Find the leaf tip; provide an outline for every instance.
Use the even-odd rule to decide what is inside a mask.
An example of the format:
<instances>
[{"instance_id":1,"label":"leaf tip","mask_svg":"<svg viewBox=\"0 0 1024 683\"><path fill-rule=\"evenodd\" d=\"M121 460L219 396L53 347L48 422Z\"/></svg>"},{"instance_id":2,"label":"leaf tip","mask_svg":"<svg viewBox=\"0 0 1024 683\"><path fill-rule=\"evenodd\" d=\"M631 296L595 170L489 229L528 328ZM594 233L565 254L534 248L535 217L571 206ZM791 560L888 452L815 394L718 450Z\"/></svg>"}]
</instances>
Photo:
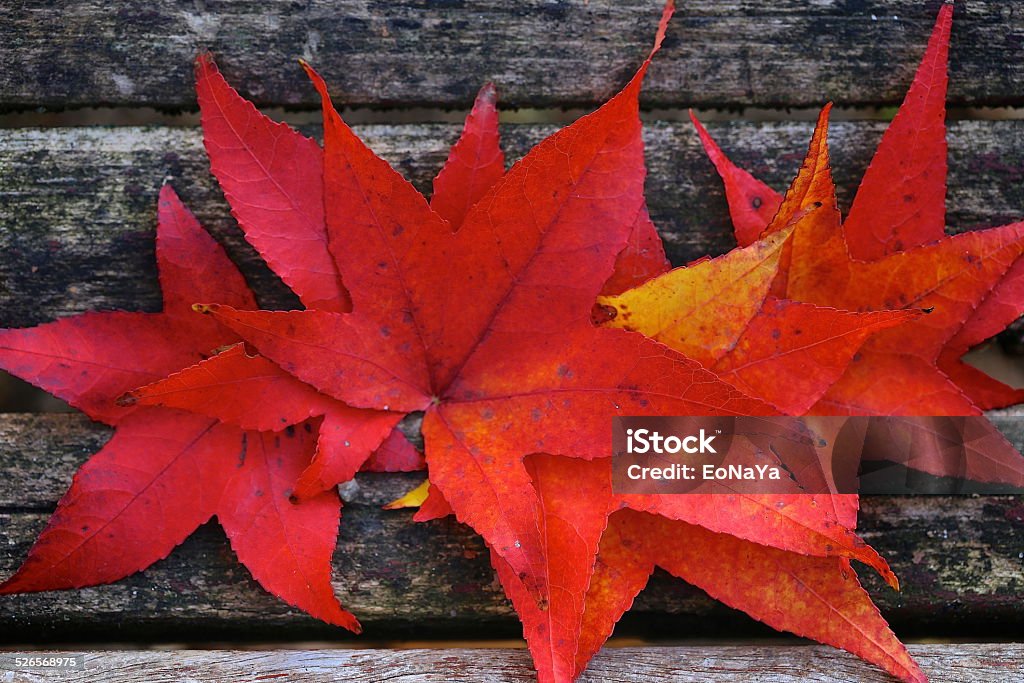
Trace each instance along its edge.
<instances>
[{"instance_id":1,"label":"leaf tip","mask_svg":"<svg viewBox=\"0 0 1024 683\"><path fill-rule=\"evenodd\" d=\"M885 577L886 582L894 591L901 592L901 587L900 582L898 578L894 573L890 571Z\"/></svg>"},{"instance_id":2,"label":"leaf tip","mask_svg":"<svg viewBox=\"0 0 1024 683\"><path fill-rule=\"evenodd\" d=\"M664 39L669 21L675 13L676 7L674 0L666 0L662 12L655 38L654 47L651 56L660 48Z\"/></svg>"},{"instance_id":3,"label":"leaf tip","mask_svg":"<svg viewBox=\"0 0 1024 683\"><path fill-rule=\"evenodd\" d=\"M195 64L198 66L205 66L203 67L211 66L215 67L215 61L211 52L207 48L202 48L197 53L195 59Z\"/></svg>"},{"instance_id":4,"label":"leaf tip","mask_svg":"<svg viewBox=\"0 0 1024 683\"><path fill-rule=\"evenodd\" d=\"M413 507L421 507L428 497L430 484L429 480L426 480L419 485L402 496L382 506L386 510L394 510Z\"/></svg>"},{"instance_id":5,"label":"leaf tip","mask_svg":"<svg viewBox=\"0 0 1024 683\"><path fill-rule=\"evenodd\" d=\"M193 65L197 89L200 89L202 83L215 74L219 74L219 70L212 53L208 49L202 48L196 54Z\"/></svg>"},{"instance_id":6,"label":"leaf tip","mask_svg":"<svg viewBox=\"0 0 1024 683\"><path fill-rule=\"evenodd\" d=\"M492 106L496 104L498 97L497 87L493 82L488 81L479 89L477 96L477 103L485 103Z\"/></svg>"},{"instance_id":7,"label":"leaf tip","mask_svg":"<svg viewBox=\"0 0 1024 683\"><path fill-rule=\"evenodd\" d=\"M320 74L305 60L300 57L299 63L312 83L314 87L325 104L331 101L328 92L326 82Z\"/></svg>"},{"instance_id":8,"label":"leaf tip","mask_svg":"<svg viewBox=\"0 0 1024 683\"><path fill-rule=\"evenodd\" d=\"M180 198L169 181L169 178L165 178L159 192L158 199L158 209L168 208L168 203L181 204Z\"/></svg>"},{"instance_id":9,"label":"leaf tip","mask_svg":"<svg viewBox=\"0 0 1024 683\"><path fill-rule=\"evenodd\" d=\"M700 120L694 110L690 109L688 112L691 121L698 134L705 153L713 162L721 175L723 174L723 170L718 167L725 159L724 155L718 145L708 132L706 128Z\"/></svg>"}]
</instances>

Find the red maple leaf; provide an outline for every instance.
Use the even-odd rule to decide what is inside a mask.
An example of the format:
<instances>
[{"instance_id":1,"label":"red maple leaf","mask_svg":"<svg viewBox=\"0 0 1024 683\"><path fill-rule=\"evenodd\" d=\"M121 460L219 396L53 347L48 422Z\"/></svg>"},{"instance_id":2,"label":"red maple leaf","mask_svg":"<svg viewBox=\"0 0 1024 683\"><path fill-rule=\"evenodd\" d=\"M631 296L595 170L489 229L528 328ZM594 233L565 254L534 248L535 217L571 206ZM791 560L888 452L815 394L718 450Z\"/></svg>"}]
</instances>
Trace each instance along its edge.
<instances>
[{"instance_id":1,"label":"red maple leaf","mask_svg":"<svg viewBox=\"0 0 1024 683\"><path fill-rule=\"evenodd\" d=\"M961 355L998 332L1024 312L1024 222L948 237L943 229L946 162L944 103L947 80L946 64L953 9L949 3L941 9L926 52L909 93L881 143L845 222L840 222L828 160L827 130L829 106L822 111L800 174L783 199L729 162L707 133L697 124L706 149L723 177L739 240L744 241L758 229L766 235L786 224L788 215L820 204L824 207L803 230L795 233L774 290L794 299L855 309L918 307L932 311L915 323L880 334L865 345L857 359L811 410L820 413L915 415L979 415L983 409L1021 402L1024 392L1005 385L961 361ZM987 437L988 448L965 450L966 466L974 480L1024 484L1024 459L995 431ZM958 476L943 459L922 456L911 464L932 474ZM779 207L774 219L766 226L744 209L754 200ZM914 427L922 441L938 437L927 428Z\"/></svg>"},{"instance_id":2,"label":"red maple leaf","mask_svg":"<svg viewBox=\"0 0 1024 683\"><path fill-rule=\"evenodd\" d=\"M906 683L924 683L928 680L886 623L859 582L850 562L844 558L807 556L775 549L695 526L625 510L614 514L602 539L597 564L587 593L580 640L575 659L576 671L580 673L610 633L615 621L625 612L657 566L707 592L712 597L776 629L842 648L880 667Z\"/></svg>"},{"instance_id":3,"label":"red maple leaf","mask_svg":"<svg viewBox=\"0 0 1024 683\"><path fill-rule=\"evenodd\" d=\"M795 237L783 289L787 296L809 302L855 308L936 307L936 314L871 343L865 363L861 361L826 398L820 409L880 413L971 414L1024 401L1024 391L1009 387L962 361L965 352L992 337L1024 313L1024 259L1019 258L1024 224L1019 223L950 238L945 235L946 146L944 121L949 37L953 18L952 3L941 7L929 44L907 96L881 142L845 220L841 224L828 168L826 108L820 120L801 176L785 200L766 185L729 161L703 128L694 120L708 153L725 182L726 194L740 245L781 226L776 211L788 212L822 201L829 210L821 212L819 226ZM901 291L885 291L876 285L886 280ZM890 385L884 389L874 385L887 377ZM868 394L870 402L857 401Z\"/></svg>"},{"instance_id":4,"label":"red maple leaf","mask_svg":"<svg viewBox=\"0 0 1024 683\"><path fill-rule=\"evenodd\" d=\"M336 542L341 502L336 491L326 491L298 505L288 502L294 482L307 466L318 443L310 421L279 434L241 429L208 418L171 409L115 404L114 398L126 390L200 360L216 348L239 341L231 332L190 311L194 301L215 298L242 308L255 307L255 298L222 249L199 225L168 185L161 190L156 254L165 301L162 313L85 313L33 328L0 330L0 366L68 401L91 417L117 428L110 441L81 467L22 567L0 586L0 592L11 593L73 588L112 582L143 569L167 555L199 526L216 515L240 560L266 590L323 620L358 632L358 621L338 604L330 584L330 561Z\"/></svg>"}]
</instances>

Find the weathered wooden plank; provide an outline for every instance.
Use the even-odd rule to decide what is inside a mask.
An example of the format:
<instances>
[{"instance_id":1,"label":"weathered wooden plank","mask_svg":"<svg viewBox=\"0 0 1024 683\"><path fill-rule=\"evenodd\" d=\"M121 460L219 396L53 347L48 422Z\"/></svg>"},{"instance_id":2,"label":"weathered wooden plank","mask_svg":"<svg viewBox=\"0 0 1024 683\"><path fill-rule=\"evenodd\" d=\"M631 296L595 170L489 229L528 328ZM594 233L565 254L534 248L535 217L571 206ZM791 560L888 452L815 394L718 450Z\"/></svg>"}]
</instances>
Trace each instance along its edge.
<instances>
[{"instance_id":1,"label":"weathered wooden plank","mask_svg":"<svg viewBox=\"0 0 1024 683\"><path fill-rule=\"evenodd\" d=\"M409 683L470 680L498 683L527 683L536 680L525 649L445 649L369 650L213 650L32 652L40 656L85 655L85 672L74 677L75 681L101 681L108 683L203 681L217 683L241 680L269 680L299 675L305 683L328 683L340 680L357 683L399 680ZM775 683L890 683L895 679L849 654L820 645L703 645L606 648L594 658L579 683L735 683L754 680ZM911 644L908 649L932 680L962 683L1004 683L1024 669L1024 646L1017 644ZM15 683L34 683L51 680L67 680L66 674L11 669L5 680ZM13 655L4 655L6 665Z\"/></svg>"},{"instance_id":2,"label":"weathered wooden plank","mask_svg":"<svg viewBox=\"0 0 1024 683\"><path fill-rule=\"evenodd\" d=\"M72 312L108 308L156 310L160 305L153 254L156 195L165 178L169 180L242 266L267 307L295 306L295 299L261 266L253 251L244 243L208 170L198 131L186 128L75 128L0 130L0 272L0 326L32 325ZM682 263L706 253L720 254L732 245L731 228L720 182L704 156L690 124L659 122L647 126L648 193L651 210L674 262ZM1024 121L976 122L957 122L950 127L950 222L954 230L999 224L1024 217ZM737 159L782 190L799 167L810 133L810 123L732 123L712 125L711 130ZM361 126L360 135L426 192L458 130L454 125ZM835 173L843 205L849 202L883 129L883 123L840 123L832 127ZM519 157L551 130L550 126L505 126L504 136L511 158Z\"/></svg>"},{"instance_id":3,"label":"weathered wooden plank","mask_svg":"<svg viewBox=\"0 0 1024 683\"><path fill-rule=\"evenodd\" d=\"M620 87L648 50L662 2L658 0L590 0L510 2L499 0L347 0L181 3L170 0L132 0L124 2L29 0L0 6L0 107L60 107L102 104L194 108L190 60L204 47L220 55L227 75L261 103L314 106L317 99L294 64L297 56L310 60L330 79L343 105L467 105L480 84L493 79L509 104L539 106L594 103ZM841 104L899 103L921 55L941 0L826 0L810 3L799 0L696 0L682 4L650 78L645 98L650 105L814 105L831 99ZM1018 56L1024 32L1024 15L1011 3L989 0L961 5L952 41L953 101L975 103L1020 103L1024 97L1024 66Z\"/></svg>"},{"instance_id":4,"label":"weathered wooden plank","mask_svg":"<svg viewBox=\"0 0 1024 683\"><path fill-rule=\"evenodd\" d=\"M520 631L490 569L484 546L468 529L450 520L414 525L407 511L385 512L378 507L419 482L421 474L362 476L342 489L346 503L334 565L335 588L342 601L362 619L367 639L463 636L516 637ZM1019 596L1024 583L1024 500L1010 496L966 497L867 497L862 505L861 526L865 538L888 558L905 586L897 595L865 571L861 572L881 609L901 635L960 635L1004 637L1024 629L1024 609ZM73 591L0 598L0 638L10 642L56 642L72 640L161 641L208 639L245 639L348 638L345 634L298 613L261 591L232 556L222 532L211 523L150 569L113 585ZM110 431L76 415L15 415L0 419L0 576L7 576L21 561L80 462L107 437ZM654 637L728 635L769 635L771 631L659 571L617 633ZM1024 446L1020 421L1003 416L1000 423L1018 446Z\"/></svg>"}]
</instances>

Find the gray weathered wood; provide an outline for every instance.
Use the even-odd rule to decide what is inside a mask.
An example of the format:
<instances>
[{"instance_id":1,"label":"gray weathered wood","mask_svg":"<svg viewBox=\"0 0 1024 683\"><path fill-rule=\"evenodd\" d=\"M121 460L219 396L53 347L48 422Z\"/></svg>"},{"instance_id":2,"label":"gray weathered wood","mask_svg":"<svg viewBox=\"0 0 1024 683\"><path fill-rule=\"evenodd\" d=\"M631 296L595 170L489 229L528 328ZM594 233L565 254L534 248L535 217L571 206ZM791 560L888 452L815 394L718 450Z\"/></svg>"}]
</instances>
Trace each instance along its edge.
<instances>
[{"instance_id":1,"label":"gray weathered wood","mask_svg":"<svg viewBox=\"0 0 1024 683\"><path fill-rule=\"evenodd\" d=\"M317 100L294 61L305 56L328 77L341 104L382 106L467 105L482 82L494 80L510 105L544 106L591 103L607 97L625 82L649 49L662 2L658 0L592 0L508 2L501 0L344 0L181 3L174 0L134 0L112 4L94 0L25 0L0 6L0 107L61 107L102 104L195 108L190 61L204 47L221 55L225 73L245 92L262 103L314 106ZM645 100L650 105L815 105L830 99L842 104L899 103L911 79L942 0L801 1L697 0L680 4L663 51L650 75ZM1024 29L1024 15L1010 1L975 0L960 7L952 42L952 100L973 103L1020 103L1024 97L1024 64L1019 58Z\"/></svg>"},{"instance_id":2,"label":"gray weathered wood","mask_svg":"<svg viewBox=\"0 0 1024 683\"><path fill-rule=\"evenodd\" d=\"M461 680L486 681L494 683L529 683L535 680L528 653L522 649L466 649L449 648L394 650L220 650L24 652L44 656L85 654L85 671L73 680L111 683L204 681L208 683L300 677L305 683L327 683L340 680L355 683L401 680L405 683L422 683ZM737 683L744 680L771 683L892 683L893 677L847 653L822 646L794 645L688 645L606 648L594 658L579 683ZM1024 671L1024 644L911 644L908 649L933 683L1007 683ZM11 683L35 683L52 680L67 680L67 675L21 670L4 678ZM4 655L6 665L12 655Z\"/></svg>"},{"instance_id":3,"label":"gray weathered wood","mask_svg":"<svg viewBox=\"0 0 1024 683\"><path fill-rule=\"evenodd\" d=\"M862 503L861 526L864 538L887 557L904 584L902 593L891 592L867 571L861 573L885 615L902 636L929 635L1007 636L1024 629L1024 607L1019 599L1024 580L1024 501L1012 496L964 497L867 497ZM408 511L385 512L378 507L421 481L423 474L364 475L342 489L346 503L334 565L334 584L341 601L361 618L367 638L467 636L516 637L520 631L494 577L479 539L453 520L413 525ZM303 615L261 591L232 556L221 531L213 523L197 532L169 557L144 572L115 584L76 591L4 597L0 600L0 638L10 642L54 642L85 639L144 640L347 638L346 634ZM0 574L7 577L20 563L76 469L110 432L78 415L9 415L0 420ZM769 630L660 571L621 625L618 633L652 636L770 634ZM1021 419L995 417L1019 448L1024 447Z\"/></svg>"},{"instance_id":4,"label":"gray weathered wood","mask_svg":"<svg viewBox=\"0 0 1024 683\"><path fill-rule=\"evenodd\" d=\"M166 177L247 272L265 307L290 307L296 303L245 244L209 172L198 131L186 128L0 129L0 273L0 326L21 326L45 321L68 313L107 308L157 310L160 302L153 255L156 195ZM708 253L719 254L734 244L720 181L701 150L691 124L659 122L647 126L648 193L651 212L666 241L670 257L677 264ZM950 193L948 221L954 230L1005 223L1024 216L1024 121L953 123L950 133ZM799 167L811 130L810 123L728 123L710 127L734 158L782 190ZM365 126L358 130L368 143L426 192L458 132L458 126L437 125ZM835 172L842 204L848 204L885 125L878 123L835 123L831 132ZM504 139L511 158L517 158L552 129L546 126L505 126Z\"/></svg>"}]
</instances>

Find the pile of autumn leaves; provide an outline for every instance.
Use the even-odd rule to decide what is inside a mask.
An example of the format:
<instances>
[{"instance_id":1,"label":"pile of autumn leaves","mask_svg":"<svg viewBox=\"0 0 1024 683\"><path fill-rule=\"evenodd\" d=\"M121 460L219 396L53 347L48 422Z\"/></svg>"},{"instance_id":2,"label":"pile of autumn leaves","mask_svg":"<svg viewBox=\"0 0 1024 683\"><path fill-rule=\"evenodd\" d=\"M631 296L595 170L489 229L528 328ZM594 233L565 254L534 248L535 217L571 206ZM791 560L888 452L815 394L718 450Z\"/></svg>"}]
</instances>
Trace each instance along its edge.
<instances>
[{"instance_id":1,"label":"pile of autumn leaves","mask_svg":"<svg viewBox=\"0 0 1024 683\"><path fill-rule=\"evenodd\" d=\"M519 614L541 681L572 681L600 648L657 565L771 626L849 650L906 681L926 680L859 584L850 560L865 562L897 585L884 560L855 535L857 499L850 495L615 495L611 489L608 429L614 415L926 414L965 415L1018 402L1023 396L963 363L960 356L1019 317L1024 307L1024 224L947 237L944 233L946 52L953 9L945 5L908 98L883 140L846 221L841 224L828 164L826 107L799 175L784 198L729 162L702 128L697 129L724 180L740 246L726 255L670 270L643 201L644 165L637 97L650 56L627 86L597 111L543 141L507 171L499 144L494 88L484 87L427 200L355 136L333 108L322 79L305 67L323 99L324 147L263 116L225 82L208 56L197 62L197 88L210 164L247 239L304 303L305 311L261 312L239 272L167 186L161 191L156 248L165 307L161 313L89 313L33 328L0 332L0 364L117 429L108 444L83 466L22 567L0 589L7 593L80 587L118 580L164 557L200 525L216 515L240 560L267 590L318 618L358 631L358 623L335 599L329 578L341 507L336 486L362 471L420 470L424 459L395 427L406 414L422 412L428 484L412 495L421 520L453 514L486 539L498 577ZM1021 484L1019 461L980 464L976 476ZM652 57L672 13L667 6Z\"/></svg>"}]
</instances>

